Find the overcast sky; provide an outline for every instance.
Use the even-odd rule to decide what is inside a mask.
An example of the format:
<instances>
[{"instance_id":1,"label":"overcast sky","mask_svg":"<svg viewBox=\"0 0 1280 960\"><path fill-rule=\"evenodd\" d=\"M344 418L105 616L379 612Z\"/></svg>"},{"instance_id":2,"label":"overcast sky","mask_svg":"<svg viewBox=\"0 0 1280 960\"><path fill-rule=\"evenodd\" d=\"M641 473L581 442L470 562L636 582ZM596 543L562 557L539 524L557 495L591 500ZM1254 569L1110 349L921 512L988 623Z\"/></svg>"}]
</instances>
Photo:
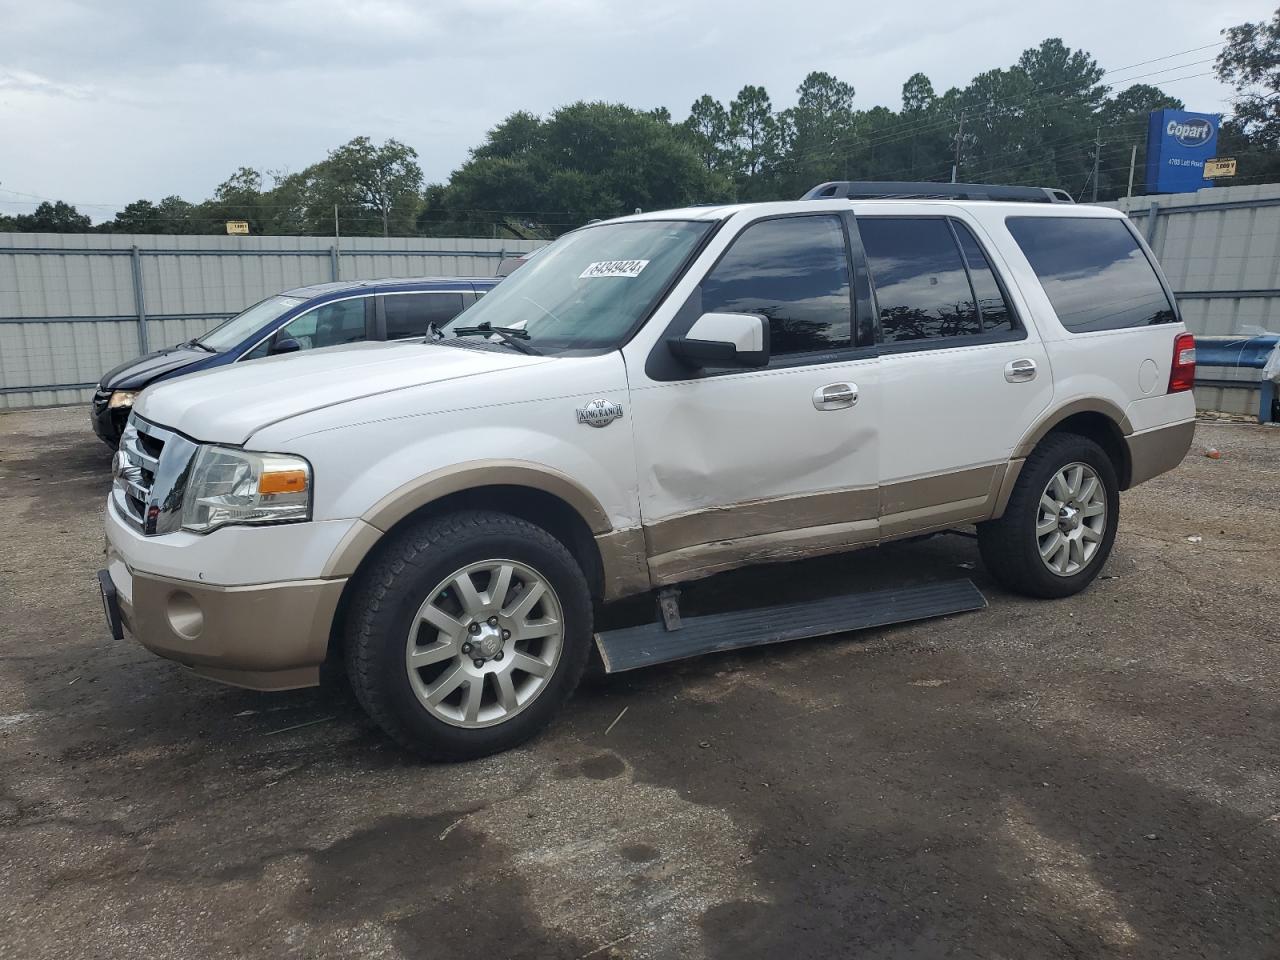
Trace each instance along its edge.
<instances>
[{"instance_id":1,"label":"overcast sky","mask_svg":"<svg viewBox=\"0 0 1280 960\"><path fill-rule=\"evenodd\" d=\"M1109 70L1218 42L1220 28L1271 16L1272 3L1190 0L1077 0L906 0L878 4L807 0L629 0L430 0L7 0L0 0L0 211L29 212L40 198L66 199L100 221L131 200L178 194L198 202L240 165L296 172L355 135L397 138L417 148L427 181L444 180L493 125L518 108L543 113L578 99L618 101L643 108L665 105L678 120L703 92L727 101L746 83L763 84L778 108L792 104L796 85L810 70L822 69L856 85L858 105L899 107L901 84L913 71L925 71L939 92L989 68L1010 65L1022 50L1051 35L1090 52ZM1140 75L1184 99L1192 110L1222 111L1229 93L1210 76L1167 81L1210 71L1209 49L1118 72L1116 86Z\"/></svg>"}]
</instances>

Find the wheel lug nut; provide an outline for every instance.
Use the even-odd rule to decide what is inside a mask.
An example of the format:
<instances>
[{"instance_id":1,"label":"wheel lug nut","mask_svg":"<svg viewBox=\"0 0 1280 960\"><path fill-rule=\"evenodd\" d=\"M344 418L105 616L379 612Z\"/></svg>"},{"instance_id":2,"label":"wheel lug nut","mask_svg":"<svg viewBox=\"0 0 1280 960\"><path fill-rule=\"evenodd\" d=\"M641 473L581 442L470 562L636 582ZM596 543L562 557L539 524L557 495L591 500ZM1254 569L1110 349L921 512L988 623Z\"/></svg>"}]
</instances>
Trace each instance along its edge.
<instances>
[{"instance_id":1,"label":"wheel lug nut","mask_svg":"<svg viewBox=\"0 0 1280 960\"><path fill-rule=\"evenodd\" d=\"M497 626L498 622L498 618L495 616L490 616L487 621L489 625L493 626Z\"/></svg>"},{"instance_id":2,"label":"wheel lug nut","mask_svg":"<svg viewBox=\"0 0 1280 960\"><path fill-rule=\"evenodd\" d=\"M473 660L473 665L477 668L482 668L485 662L483 658L477 658Z\"/></svg>"},{"instance_id":3,"label":"wheel lug nut","mask_svg":"<svg viewBox=\"0 0 1280 960\"><path fill-rule=\"evenodd\" d=\"M473 648L471 642L464 642L461 649L464 654L470 654Z\"/></svg>"},{"instance_id":4,"label":"wheel lug nut","mask_svg":"<svg viewBox=\"0 0 1280 960\"><path fill-rule=\"evenodd\" d=\"M504 652L500 650L495 654L493 659L496 661L502 660L504 656Z\"/></svg>"},{"instance_id":5,"label":"wheel lug nut","mask_svg":"<svg viewBox=\"0 0 1280 960\"><path fill-rule=\"evenodd\" d=\"M504 629L501 635L503 640L509 640L512 634L510 630L506 630Z\"/></svg>"},{"instance_id":6,"label":"wheel lug nut","mask_svg":"<svg viewBox=\"0 0 1280 960\"><path fill-rule=\"evenodd\" d=\"M472 634L478 633L480 629L480 624L473 622L468 627L468 632Z\"/></svg>"}]
</instances>

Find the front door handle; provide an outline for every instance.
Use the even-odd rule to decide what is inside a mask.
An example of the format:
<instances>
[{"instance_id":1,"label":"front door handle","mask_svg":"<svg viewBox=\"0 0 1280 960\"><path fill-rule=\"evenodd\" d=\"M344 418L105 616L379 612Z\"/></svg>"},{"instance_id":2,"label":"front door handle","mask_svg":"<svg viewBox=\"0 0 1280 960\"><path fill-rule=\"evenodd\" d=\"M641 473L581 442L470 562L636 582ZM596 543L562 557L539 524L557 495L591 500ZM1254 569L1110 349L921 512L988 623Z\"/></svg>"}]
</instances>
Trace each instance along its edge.
<instances>
[{"instance_id":1,"label":"front door handle","mask_svg":"<svg viewBox=\"0 0 1280 960\"><path fill-rule=\"evenodd\" d=\"M1004 375L1006 380L1011 383L1032 381L1037 375L1037 365L1033 359L1025 358L1011 361L1005 366Z\"/></svg>"},{"instance_id":2,"label":"front door handle","mask_svg":"<svg viewBox=\"0 0 1280 960\"><path fill-rule=\"evenodd\" d=\"M846 383L836 383L820 387L814 391L812 399L815 408L821 411L835 410L849 408L855 405L858 399L858 389L856 384Z\"/></svg>"}]
</instances>

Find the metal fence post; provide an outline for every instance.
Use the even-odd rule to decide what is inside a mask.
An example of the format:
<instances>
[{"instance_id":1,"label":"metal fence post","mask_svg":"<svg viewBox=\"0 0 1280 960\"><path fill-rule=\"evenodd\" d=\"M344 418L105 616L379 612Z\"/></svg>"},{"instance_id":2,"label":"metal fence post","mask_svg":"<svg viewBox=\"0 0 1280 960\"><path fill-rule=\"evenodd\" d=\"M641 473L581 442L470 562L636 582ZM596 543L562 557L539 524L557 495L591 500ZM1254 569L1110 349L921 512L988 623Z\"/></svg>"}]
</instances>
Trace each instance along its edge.
<instances>
[{"instance_id":1,"label":"metal fence post","mask_svg":"<svg viewBox=\"0 0 1280 960\"><path fill-rule=\"evenodd\" d=\"M331 272L331 280L337 282L340 278L338 252L336 246L331 245L329 249L330 254Z\"/></svg>"},{"instance_id":2,"label":"metal fence post","mask_svg":"<svg viewBox=\"0 0 1280 960\"><path fill-rule=\"evenodd\" d=\"M1154 240L1156 233L1157 224L1159 212L1159 204L1153 199L1150 205L1148 214L1149 220L1147 225L1146 238L1148 245L1155 253L1154 246Z\"/></svg>"},{"instance_id":3,"label":"metal fence post","mask_svg":"<svg viewBox=\"0 0 1280 960\"><path fill-rule=\"evenodd\" d=\"M150 352L146 313L145 298L140 258L140 249L134 244L131 248L131 257L133 288L138 326L138 340L141 353L146 354Z\"/></svg>"}]
</instances>

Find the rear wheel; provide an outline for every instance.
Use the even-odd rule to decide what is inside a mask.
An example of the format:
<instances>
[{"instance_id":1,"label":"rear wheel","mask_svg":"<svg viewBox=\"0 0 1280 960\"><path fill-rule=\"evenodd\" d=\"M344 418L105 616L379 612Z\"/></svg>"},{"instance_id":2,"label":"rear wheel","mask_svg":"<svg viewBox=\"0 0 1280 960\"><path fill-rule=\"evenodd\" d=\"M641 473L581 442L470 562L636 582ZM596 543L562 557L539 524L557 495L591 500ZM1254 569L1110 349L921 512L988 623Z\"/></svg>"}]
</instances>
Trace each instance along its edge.
<instances>
[{"instance_id":1,"label":"rear wheel","mask_svg":"<svg viewBox=\"0 0 1280 960\"><path fill-rule=\"evenodd\" d=\"M1068 596L1082 590L1097 576L1111 551L1119 517L1118 482L1113 464L1100 446L1088 438L1073 434L1052 434L1035 449L1024 465L1002 518L978 525L979 545L985 565L1001 584L1019 593L1048 598Z\"/></svg>"},{"instance_id":2,"label":"rear wheel","mask_svg":"<svg viewBox=\"0 0 1280 960\"><path fill-rule=\"evenodd\" d=\"M398 535L364 576L349 613L346 653L351 683L363 707L386 732L407 748L433 759L462 760L513 747L541 729L578 684L589 650L592 630L590 596L584 576L568 550L550 534L524 520L497 513L470 511L424 521Z\"/></svg>"}]
</instances>

